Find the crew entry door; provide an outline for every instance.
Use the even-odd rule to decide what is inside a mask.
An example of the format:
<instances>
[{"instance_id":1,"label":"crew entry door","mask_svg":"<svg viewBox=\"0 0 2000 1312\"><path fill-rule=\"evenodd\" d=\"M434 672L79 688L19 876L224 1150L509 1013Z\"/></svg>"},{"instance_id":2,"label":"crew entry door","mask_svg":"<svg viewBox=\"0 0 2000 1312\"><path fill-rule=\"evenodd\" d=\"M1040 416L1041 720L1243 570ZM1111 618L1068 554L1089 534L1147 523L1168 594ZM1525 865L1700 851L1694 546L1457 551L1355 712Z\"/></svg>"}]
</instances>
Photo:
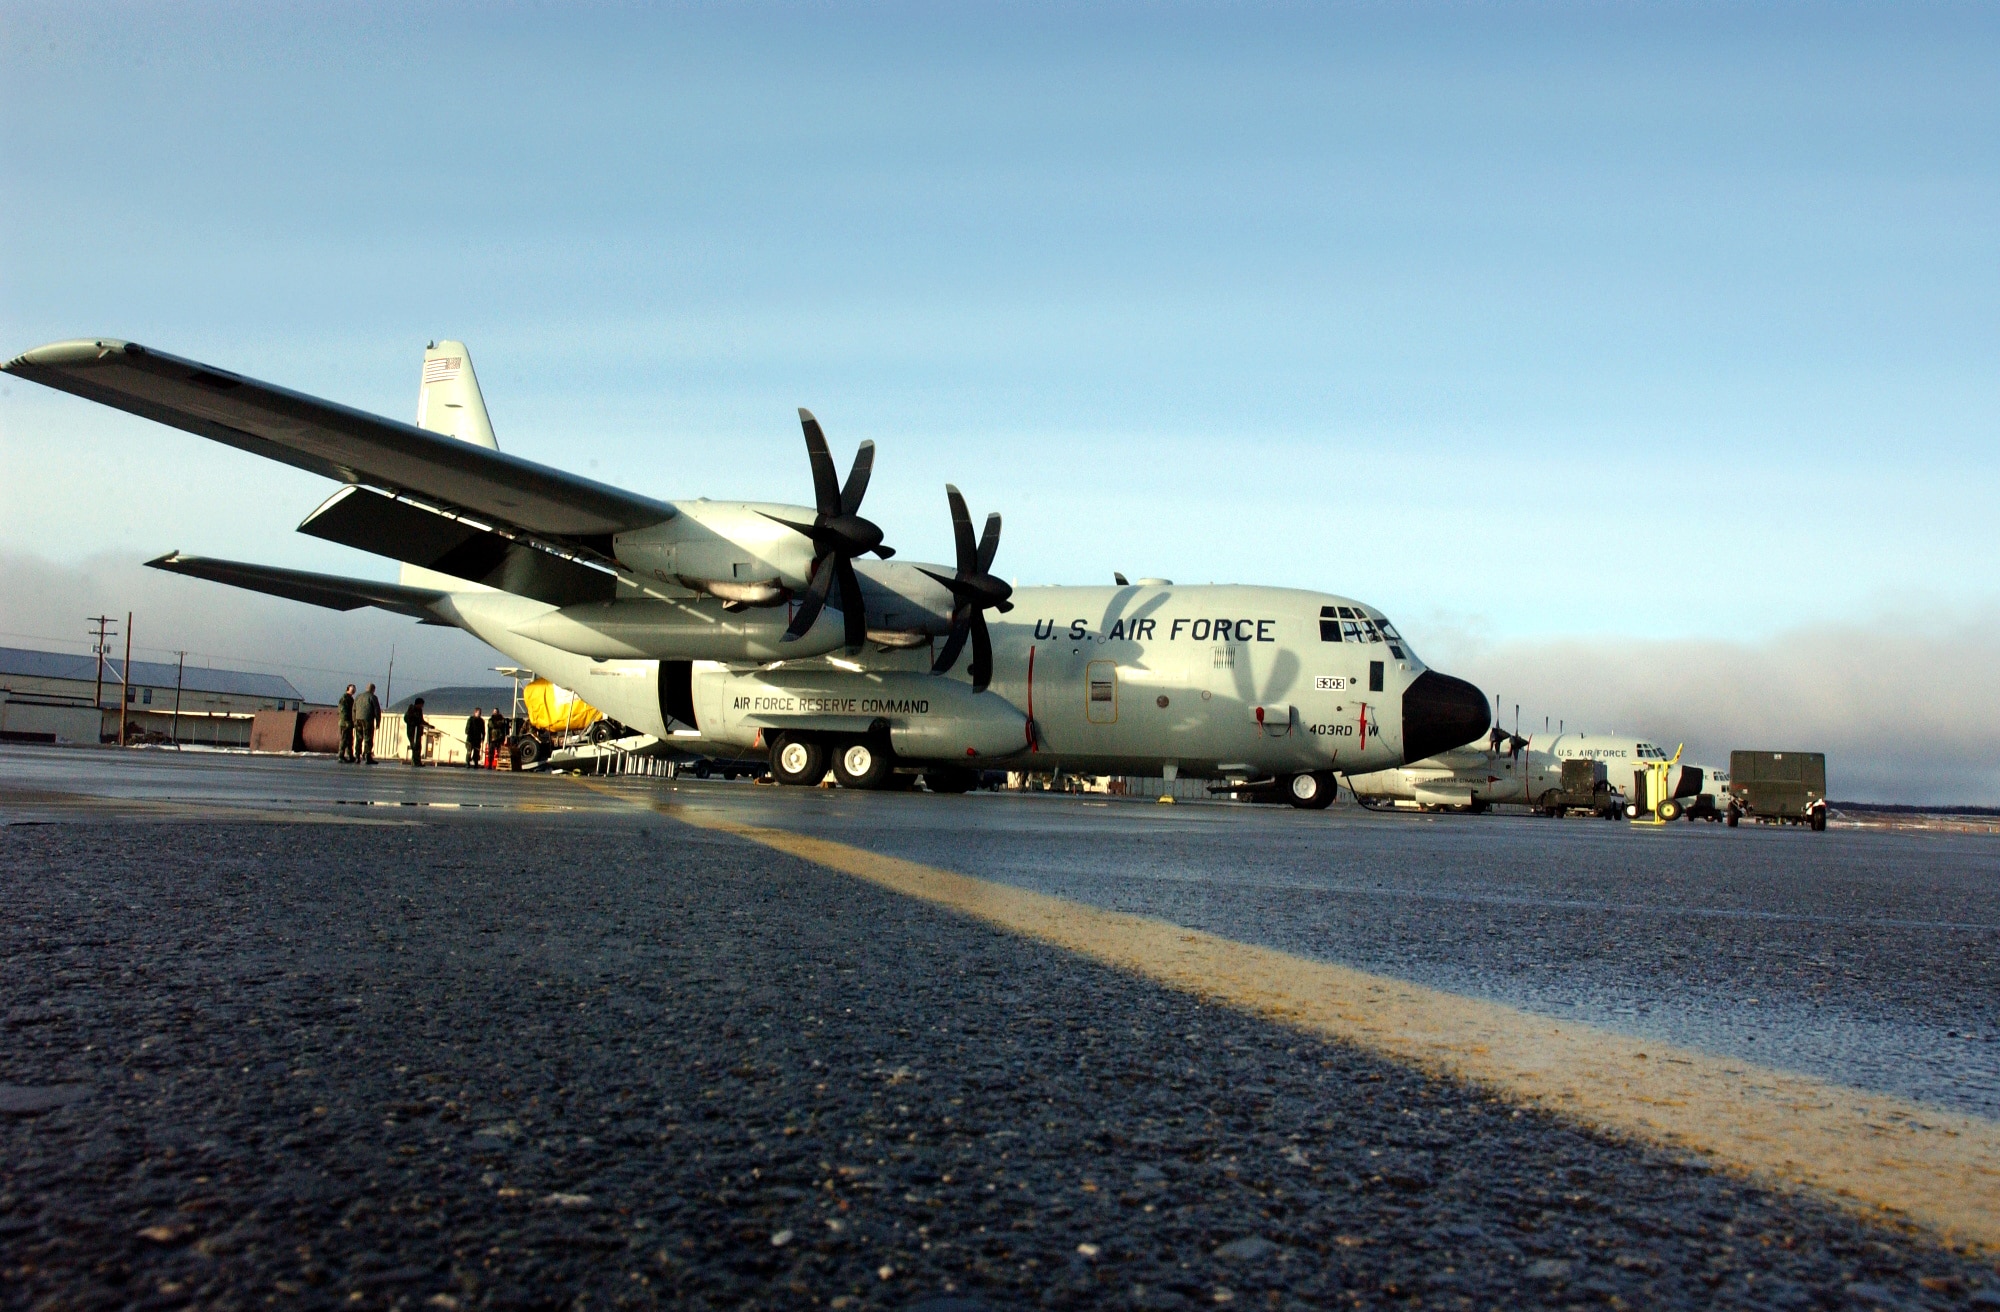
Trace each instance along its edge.
<instances>
[{"instance_id":1,"label":"crew entry door","mask_svg":"<svg viewBox=\"0 0 2000 1312\"><path fill-rule=\"evenodd\" d=\"M1090 661L1086 667L1086 722L1093 724L1114 724L1117 719L1117 695L1116 662L1109 660Z\"/></svg>"}]
</instances>

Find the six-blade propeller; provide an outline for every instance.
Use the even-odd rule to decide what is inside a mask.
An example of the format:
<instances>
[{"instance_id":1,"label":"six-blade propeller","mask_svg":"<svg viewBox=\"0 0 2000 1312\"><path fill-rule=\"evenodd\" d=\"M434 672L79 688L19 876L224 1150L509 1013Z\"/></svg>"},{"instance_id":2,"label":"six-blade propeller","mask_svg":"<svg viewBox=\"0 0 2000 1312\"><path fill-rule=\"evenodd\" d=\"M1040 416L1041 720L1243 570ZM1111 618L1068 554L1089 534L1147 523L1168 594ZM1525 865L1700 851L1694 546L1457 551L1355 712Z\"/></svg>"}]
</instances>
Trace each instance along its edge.
<instances>
[{"instance_id":1,"label":"six-blade propeller","mask_svg":"<svg viewBox=\"0 0 2000 1312\"><path fill-rule=\"evenodd\" d=\"M993 674L992 646L982 611L992 608L1004 613L1012 609L1010 585L989 573L999 542L1002 520L997 512L988 515L982 536L975 547L970 516L960 490L948 483L946 490L952 516L956 551L955 573L949 577L927 569L922 571L951 591L954 600L947 643L934 661L933 672L942 673L952 669L969 637L974 651L969 670L975 691L984 691Z\"/></svg>"},{"instance_id":2,"label":"six-blade propeller","mask_svg":"<svg viewBox=\"0 0 2000 1312\"><path fill-rule=\"evenodd\" d=\"M847 650L859 652L868 640L865 602L852 559L871 551L885 560L895 553L884 544L881 528L857 514L872 472L875 446L869 439L861 442L845 485L841 485L821 425L808 409L798 409L813 473L816 513L811 525L766 515L812 540L816 554L810 580L782 639L787 642L801 638L814 626L836 583L839 587ZM988 515L981 538L975 544L970 516L960 489L947 483L946 492L952 517L956 555L955 572L949 576L919 566L919 570L948 589L953 599L946 642L933 663L933 673L949 672L969 640L974 651L969 671L975 691L986 690L994 673L992 645L983 612L988 609L1010 612L1012 587L989 572L999 544L1002 520L997 512Z\"/></svg>"},{"instance_id":3,"label":"six-blade propeller","mask_svg":"<svg viewBox=\"0 0 2000 1312\"><path fill-rule=\"evenodd\" d=\"M800 407L799 414L812 467L817 514L810 526L767 516L813 540L816 561L807 590L782 639L789 642L804 636L816 622L834 584L838 583L848 651L857 653L866 642L865 601L852 565L852 558L871 551L884 560L894 555L893 549L883 545L881 528L857 514L872 471L874 442L862 441L844 488L838 481L835 466L820 425L810 411Z\"/></svg>"}]
</instances>

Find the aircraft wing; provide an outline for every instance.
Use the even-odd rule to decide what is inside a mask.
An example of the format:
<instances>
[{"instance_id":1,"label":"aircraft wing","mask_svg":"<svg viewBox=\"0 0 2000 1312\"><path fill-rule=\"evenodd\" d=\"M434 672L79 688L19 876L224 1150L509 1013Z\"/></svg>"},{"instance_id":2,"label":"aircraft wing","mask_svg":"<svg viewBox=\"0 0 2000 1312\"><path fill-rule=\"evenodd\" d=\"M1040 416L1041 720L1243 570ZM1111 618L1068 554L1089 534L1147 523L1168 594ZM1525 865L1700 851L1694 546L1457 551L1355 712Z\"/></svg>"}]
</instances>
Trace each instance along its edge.
<instances>
[{"instance_id":1,"label":"aircraft wing","mask_svg":"<svg viewBox=\"0 0 2000 1312\"><path fill-rule=\"evenodd\" d=\"M234 561L188 556L175 552L147 562L149 567L217 582L346 612L370 605L432 624L449 624L432 609L447 594L433 590Z\"/></svg>"},{"instance_id":2,"label":"aircraft wing","mask_svg":"<svg viewBox=\"0 0 2000 1312\"><path fill-rule=\"evenodd\" d=\"M496 525L575 542L664 522L676 513L668 504L483 447L122 341L105 339L64 341L31 350L4 365L4 371L343 482L365 484L471 514Z\"/></svg>"}]
</instances>

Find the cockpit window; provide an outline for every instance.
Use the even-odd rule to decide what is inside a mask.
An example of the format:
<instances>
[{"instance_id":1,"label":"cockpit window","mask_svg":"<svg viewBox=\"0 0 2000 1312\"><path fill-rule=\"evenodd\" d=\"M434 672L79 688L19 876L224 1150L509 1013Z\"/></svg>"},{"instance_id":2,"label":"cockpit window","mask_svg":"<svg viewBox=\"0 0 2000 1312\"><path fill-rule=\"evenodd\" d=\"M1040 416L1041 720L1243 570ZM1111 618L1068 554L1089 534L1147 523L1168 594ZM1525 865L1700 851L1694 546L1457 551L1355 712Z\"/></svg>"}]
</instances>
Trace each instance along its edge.
<instances>
[{"instance_id":1,"label":"cockpit window","mask_svg":"<svg viewBox=\"0 0 2000 1312\"><path fill-rule=\"evenodd\" d=\"M1403 640L1386 618L1369 616L1364 610L1348 606L1325 605L1320 608L1320 633L1322 642L1387 643L1397 660L1406 660Z\"/></svg>"}]
</instances>

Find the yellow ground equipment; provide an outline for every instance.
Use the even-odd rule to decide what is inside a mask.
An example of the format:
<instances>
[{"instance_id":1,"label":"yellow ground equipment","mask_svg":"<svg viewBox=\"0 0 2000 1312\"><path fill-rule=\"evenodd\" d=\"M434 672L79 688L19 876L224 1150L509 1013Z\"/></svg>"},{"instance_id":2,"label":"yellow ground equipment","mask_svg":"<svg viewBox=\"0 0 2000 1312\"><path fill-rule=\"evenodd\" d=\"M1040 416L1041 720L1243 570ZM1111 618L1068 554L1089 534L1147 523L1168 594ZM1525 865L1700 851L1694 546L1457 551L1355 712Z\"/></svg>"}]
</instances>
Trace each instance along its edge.
<instances>
[{"instance_id":1,"label":"yellow ground equipment","mask_svg":"<svg viewBox=\"0 0 2000 1312\"><path fill-rule=\"evenodd\" d=\"M1680 819L1685 814L1683 803L1674 797L1671 780L1673 767L1678 763L1685 747L1680 744L1670 760L1651 759L1639 762L1635 770L1634 795L1626 809L1628 817L1635 823L1661 825Z\"/></svg>"},{"instance_id":2,"label":"yellow ground equipment","mask_svg":"<svg viewBox=\"0 0 2000 1312\"><path fill-rule=\"evenodd\" d=\"M522 700L530 725L553 735L582 731L605 718L602 712L586 703L572 692L537 677L522 690Z\"/></svg>"}]
</instances>

